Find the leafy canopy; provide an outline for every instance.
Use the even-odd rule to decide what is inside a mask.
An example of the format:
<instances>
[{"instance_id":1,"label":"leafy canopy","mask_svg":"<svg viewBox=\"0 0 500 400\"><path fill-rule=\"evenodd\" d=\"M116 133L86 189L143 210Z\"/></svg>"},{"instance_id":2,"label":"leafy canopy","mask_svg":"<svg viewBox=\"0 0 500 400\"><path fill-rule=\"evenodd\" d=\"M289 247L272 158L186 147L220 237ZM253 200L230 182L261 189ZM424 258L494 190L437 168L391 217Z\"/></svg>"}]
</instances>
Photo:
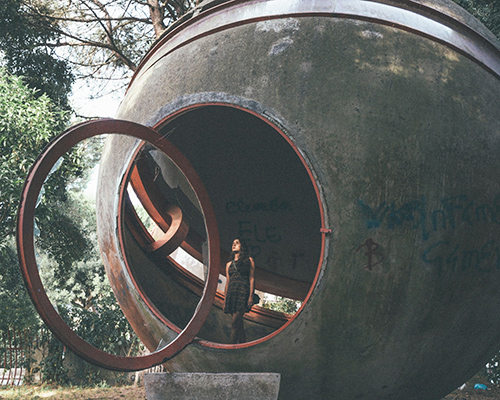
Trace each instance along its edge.
<instances>
[{"instance_id":1,"label":"leafy canopy","mask_svg":"<svg viewBox=\"0 0 500 400\"><path fill-rule=\"evenodd\" d=\"M0 5L0 48L4 56L4 63L12 73L25 76L29 86L39 88L63 108L67 108L67 94L70 90L75 76L92 85L93 97L97 97L107 92L120 91L127 85L131 75L154 41L160 37L169 26L195 7L199 1L191 0L1 0ZM496 0L453 0L484 23L500 39L500 2Z\"/></svg>"},{"instance_id":2,"label":"leafy canopy","mask_svg":"<svg viewBox=\"0 0 500 400\"><path fill-rule=\"evenodd\" d=\"M35 214L35 239L38 267L49 297L67 319L68 324L82 337L104 350L124 355L140 351L139 342L116 303L99 254L96 231L95 205L82 194L88 181L90 172L97 161L103 137L92 143L83 142L62 157L44 183ZM58 110L47 96L27 87L21 78L8 74L5 68L0 68L0 234L0 333L13 328L21 330L29 327L32 334L42 325L26 292L19 270L14 240L16 212L23 184L30 167L49 140L67 124L68 114ZM63 382L67 373L63 362L66 349L51 335L42 335L41 340L49 346L50 354L42 364L45 380ZM87 380L98 376L94 367L85 364L83 375Z\"/></svg>"},{"instance_id":3,"label":"leafy canopy","mask_svg":"<svg viewBox=\"0 0 500 400\"><path fill-rule=\"evenodd\" d=\"M4 239L15 234L15 217L23 183L32 164L52 136L67 124L67 114L56 109L46 94L39 95L36 90L27 87L21 78L8 74L4 68L0 68L0 247L5 244Z\"/></svg>"},{"instance_id":4,"label":"leafy canopy","mask_svg":"<svg viewBox=\"0 0 500 400\"><path fill-rule=\"evenodd\" d=\"M68 65L68 61L58 56L52 46L48 46L49 43L58 41L60 37L58 30L58 21L53 18L54 12L51 1L36 1L41 12L38 14L30 13L24 0L1 0L0 5L0 53L3 66L12 74L24 77L25 83L31 88L39 89L38 95L46 94L58 108L69 109L68 98L74 80L74 76Z\"/></svg>"}]
</instances>

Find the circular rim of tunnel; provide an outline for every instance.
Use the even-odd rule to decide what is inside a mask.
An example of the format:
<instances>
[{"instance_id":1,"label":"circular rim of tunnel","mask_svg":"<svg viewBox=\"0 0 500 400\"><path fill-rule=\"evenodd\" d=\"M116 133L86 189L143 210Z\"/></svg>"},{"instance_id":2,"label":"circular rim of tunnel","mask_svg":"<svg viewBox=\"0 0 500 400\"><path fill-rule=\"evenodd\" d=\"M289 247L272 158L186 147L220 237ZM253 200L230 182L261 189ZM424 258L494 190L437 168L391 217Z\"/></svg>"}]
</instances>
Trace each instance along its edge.
<instances>
[{"instance_id":1,"label":"circular rim of tunnel","mask_svg":"<svg viewBox=\"0 0 500 400\"><path fill-rule=\"evenodd\" d=\"M308 291L300 307L296 312L288 321L271 333L260 338L248 342L237 344L227 344L214 342L196 337L195 343L200 344L206 347L225 349L230 349L243 348L253 346L268 340L280 333L290 325L304 309L317 285L324 261L326 244L326 235L332 232L326 227L325 218L325 208L323 204L321 188L317 181L318 179L310 164L306 159L304 155L286 132L285 128L270 116L267 111L265 115L238 104L218 101L191 104L180 108L167 115L154 124L153 129L158 132L165 126L179 116L202 107L215 106L234 108L252 115L267 124L291 146L297 156L305 169L308 175L314 190L318 204L318 211L321 224L320 228L321 240L319 259L315 274ZM149 307L157 317L171 329L177 332L181 329L174 324L154 306L142 289L129 269L130 277L136 286L143 301L146 301ZM120 204L122 204L123 198L125 191L124 185L122 185L120 193ZM120 235L123 228L123 224L119 224ZM120 241L120 245L124 251L123 242ZM124 261L128 263L125 256ZM207 230L209 229L207 222Z\"/></svg>"},{"instance_id":2,"label":"circular rim of tunnel","mask_svg":"<svg viewBox=\"0 0 500 400\"><path fill-rule=\"evenodd\" d=\"M382 0L375 0L368 2L361 0L339 0L335 2L324 0L313 2L280 0L275 10L258 6L266 0L253 1L243 0L228 0L221 3L216 2L186 15L188 18L181 19L166 30L141 61L131 80L128 88L161 58L190 43L213 33L223 31L239 25L267 20L310 16L368 21L413 33L444 45L468 58L500 79L500 46L492 34L488 36L480 22L475 23L465 19L463 15L452 15L448 5L445 10L414 0L403 0L399 3L390 4ZM458 30L459 34L450 36L447 32L441 33L441 26ZM248 7L256 7L256 14L249 16ZM406 14L402 19L397 16L401 13ZM425 18L426 23L422 24L421 18Z\"/></svg>"},{"instance_id":3,"label":"circular rim of tunnel","mask_svg":"<svg viewBox=\"0 0 500 400\"><path fill-rule=\"evenodd\" d=\"M34 246L34 220L37 199L47 177L58 159L83 140L102 134L119 134L133 137L153 144L162 151L175 163L186 165L182 155L173 148L155 130L133 122L113 119L103 119L86 122L73 126L56 137L49 143L34 163L25 181L18 210L17 233L17 246L21 271L29 294L40 316L59 340L76 354L93 364L113 370L130 371L145 369L163 363L177 354L186 346L191 343L203 325L211 309L217 286L219 258L219 240L215 215L207 196L202 206L205 218L210 221L209 234L209 271L204 291L194 315L187 325L177 337L162 349L143 356L135 357L126 357L113 355L91 345L74 332L56 311L45 291L38 270ZM187 180L196 190L197 196L207 194L199 182L191 182L188 170Z\"/></svg>"}]
</instances>

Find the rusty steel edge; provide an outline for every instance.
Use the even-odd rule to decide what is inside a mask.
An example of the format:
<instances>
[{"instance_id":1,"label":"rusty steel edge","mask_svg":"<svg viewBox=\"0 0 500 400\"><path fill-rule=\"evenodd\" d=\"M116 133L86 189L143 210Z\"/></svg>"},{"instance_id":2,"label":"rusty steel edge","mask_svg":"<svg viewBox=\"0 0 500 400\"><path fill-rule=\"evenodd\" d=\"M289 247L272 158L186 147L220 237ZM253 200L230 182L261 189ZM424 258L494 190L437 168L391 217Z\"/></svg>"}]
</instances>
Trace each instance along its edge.
<instances>
[{"instance_id":1,"label":"rusty steel edge","mask_svg":"<svg viewBox=\"0 0 500 400\"><path fill-rule=\"evenodd\" d=\"M17 247L21 272L29 294L38 312L49 328L61 342L82 358L98 366L114 370L129 371L144 369L163 363L177 354L187 345L192 342L207 317L213 302L217 285L219 261L219 238L214 214L210 204L205 202L203 211L211 227L209 242L209 273L202 298L194 315L184 330L169 344L161 350L139 357L125 357L109 354L87 343L72 330L59 315L47 296L38 272L34 247L34 226L35 208L38 196L45 180L56 161L75 145L85 139L102 134L125 134L153 144L168 155L168 143L154 130L132 122L109 119L85 122L70 128L52 140L36 160L29 173L23 188L18 210L17 229Z\"/></svg>"},{"instance_id":2,"label":"rusty steel edge","mask_svg":"<svg viewBox=\"0 0 500 400\"><path fill-rule=\"evenodd\" d=\"M182 47L206 36L238 26L261 21L286 18L318 17L361 20L376 23L411 32L446 46L472 60L500 79L500 43L493 37L487 38L478 26L472 27L461 19L447 14L443 11L414 0L391 1L387 0L320 0L313 2L306 2L298 0L283 0L273 1L272 7L266 7L266 0L232 0L225 2L194 11L186 16L186 20L174 25L155 43L139 65L130 82L128 90L138 78L162 58Z\"/></svg>"}]
</instances>

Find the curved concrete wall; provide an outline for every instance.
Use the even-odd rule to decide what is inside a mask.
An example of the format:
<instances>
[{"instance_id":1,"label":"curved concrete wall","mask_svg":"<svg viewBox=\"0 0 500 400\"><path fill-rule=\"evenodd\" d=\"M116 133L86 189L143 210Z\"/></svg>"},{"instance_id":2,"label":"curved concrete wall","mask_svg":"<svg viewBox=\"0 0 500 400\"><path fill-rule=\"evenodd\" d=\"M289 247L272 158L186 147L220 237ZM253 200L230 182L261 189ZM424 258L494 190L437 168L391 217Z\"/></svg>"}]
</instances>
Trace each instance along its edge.
<instances>
[{"instance_id":1,"label":"curved concrete wall","mask_svg":"<svg viewBox=\"0 0 500 400\"><path fill-rule=\"evenodd\" d=\"M245 110L273 122L296 147L313 176L325 214L322 224L333 231L326 238L326 252L320 263L320 276L310 298L294 321L279 334L258 344L231 349L221 349L194 343L165 365L171 371L262 371L282 373L281 399L439 399L477 371L500 346L500 293L500 183L498 179L500 142L500 92L498 43L468 15L449 2L402 1L399 7L383 2L339 1L236 1L210 8L173 29L151 52L134 79L116 117L156 127L175 113L203 105L225 105ZM146 342L157 343L161 331L169 330L144 311L141 319L150 325L139 332ZM103 165L115 164L118 159L108 156ZM99 223L114 226L112 217Z\"/></svg>"}]
</instances>

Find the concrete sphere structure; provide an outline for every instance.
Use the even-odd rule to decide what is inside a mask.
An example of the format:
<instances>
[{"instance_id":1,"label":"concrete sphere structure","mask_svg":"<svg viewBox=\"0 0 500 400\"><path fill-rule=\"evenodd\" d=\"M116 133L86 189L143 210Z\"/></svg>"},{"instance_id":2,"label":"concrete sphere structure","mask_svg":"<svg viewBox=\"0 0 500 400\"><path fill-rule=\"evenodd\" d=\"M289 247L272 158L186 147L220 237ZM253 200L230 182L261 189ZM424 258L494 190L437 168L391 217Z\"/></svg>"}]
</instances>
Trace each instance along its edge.
<instances>
[{"instance_id":1,"label":"concrete sphere structure","mask_svg":"<svg viewBox=\"0 0 500 400\"><path fill-rule=\"evenodd\" d=\"M101 164L99 191L99 234L106 267L117 298L137 333L152 351L175 338L196 309L202 289L209 229L200 204L210 200L217 223L222 253L221 272L233 238L240 235L251 244L257 265L256 284L260 291L301 301L300 310L292 316L254 308L245 321L249 343L228 345L229 317L221 312L222 291L196 340L165 365L167 370L179 372L281 372L281 399L439 399L471 377L500 347L500 182L497 176L500 166L500 44L485 28L451 1L318 0L235 1L205 1L160 39L139 66L116 117L155 128L186 157L186 164L172 163L169 157L133 138L114 137L109 140ZM125 193L129 184L137 195L162 231L158 239L144 232ZM199 277L171 252L180 247L202 266ZM208 200L199 196L187 182L192 174L208 192Z\"/></svg>"}]
</instances>

